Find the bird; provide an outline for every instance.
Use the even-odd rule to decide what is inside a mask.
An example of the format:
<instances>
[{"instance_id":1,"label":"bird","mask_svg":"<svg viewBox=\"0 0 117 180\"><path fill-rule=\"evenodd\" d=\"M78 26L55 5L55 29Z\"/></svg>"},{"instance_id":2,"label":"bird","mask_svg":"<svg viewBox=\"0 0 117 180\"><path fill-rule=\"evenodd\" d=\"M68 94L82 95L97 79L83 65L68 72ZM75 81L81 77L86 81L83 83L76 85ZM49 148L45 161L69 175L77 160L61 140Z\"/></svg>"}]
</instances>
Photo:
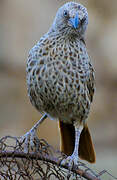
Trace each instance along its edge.
<instances>
[{"instance_id":1,"label":"bird","mask_svg":"<svg viewBox=\"0 0 117 180\"><path fill-rule=\"evenodd\" d=\"M34 47L30 50L27 62L26 73L27 84L28 94L30 100L33 106L40 112L44 114L41 119L25 136L35 136L36 131L39 124L47 117L53 120L57 120L59 122L60 138L60 148L63 153L68 156L64 159L63 159L61 163L62 165L67 164L71 167L74 165L78 165L79 158L87 161L91 163L95 163L96 157L94 147L89 129L87 123L89 113L95 90L95 73L89 56L87 51L85 39L85 34L87 29L88 23L88 14L87 10L83 5L76 2L71 1L64 4L59 8L54 19L52 24L47 33L43 35Z\"/></svg>"}]
</instances>

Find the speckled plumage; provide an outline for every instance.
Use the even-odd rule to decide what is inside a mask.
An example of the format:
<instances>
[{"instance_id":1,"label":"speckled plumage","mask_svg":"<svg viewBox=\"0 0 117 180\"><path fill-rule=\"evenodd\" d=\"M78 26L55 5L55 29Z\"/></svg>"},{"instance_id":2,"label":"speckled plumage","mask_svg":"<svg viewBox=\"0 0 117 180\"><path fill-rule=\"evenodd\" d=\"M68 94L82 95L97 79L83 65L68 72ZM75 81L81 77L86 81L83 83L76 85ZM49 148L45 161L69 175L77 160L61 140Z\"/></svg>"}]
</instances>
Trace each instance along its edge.
<instances>
[{"instance_id":1,"label":"speckled plumage","mask_svg":"<svg viewBox=\"0 0 117 180\"><path fill-rule=\"evenodd\" d=\"M89 113L91 103L93 98L94 88L94 73L93 68L90 62L90 59L87 53L86 46L83 38L68 36L64 33L66 32L63 28L63 31L59 33L54 31L53 26L48 33L42 37L38 43L30 51L27 63L27 74L28 94L30 98L31 102L38 110L43 112L47 112L51 117L60 119L65 122L69 123L75 120L79 121L86 120Z\"/></svg>"},{"instance_id":2,"label":"speckled plumage","mask_svg":"<svg viewBox=\"0 0 117 180\"><path fill-rule=\"evenodd\" d=\"M30 50L27 63L27 76L28 94L31 102L36 109L41 112L45 112L54 119L58 119L66 123L80 124L85 124L87 118L90 110L90 106L93 99L94 91L94 71L89 58L86 47L84 37L88 22L88 16L86 8L79 4L72 2L67 3L59 9L52 25L48 32L44 35L36 45ZM77 20L78 15L79 22L74 21L75 24L71 24L73 19ZM78 28L74 27L79 23ZM70 17L72 20L69 21ZM76 12L77 16L75 17Z\"/></svg>"}]
</instances>

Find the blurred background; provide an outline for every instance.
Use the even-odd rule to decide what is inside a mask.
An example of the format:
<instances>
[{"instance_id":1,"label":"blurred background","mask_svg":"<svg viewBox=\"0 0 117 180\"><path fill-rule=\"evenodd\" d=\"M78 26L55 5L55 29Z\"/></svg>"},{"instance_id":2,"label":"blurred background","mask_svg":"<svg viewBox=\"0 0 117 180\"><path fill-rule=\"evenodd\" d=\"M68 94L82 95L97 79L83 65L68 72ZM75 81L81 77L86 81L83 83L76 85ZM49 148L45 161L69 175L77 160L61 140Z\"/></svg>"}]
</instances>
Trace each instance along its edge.
<instances>
[{"instance_id":1,"label":"blurred background","mask_svg":"<svg viewBox=\"0 0 117 180\"><path fill-rule=\"evenodd\" d=\"M22 135L32 127L40 118L40 114L34 109L29 101L27 94L26 79L25 71L27 58L29 50L33 47L44 33L46 33L52 23L54 17L58 8L67 1L63 0L34 0L36 1L28 0L0 0L0 136L9 135L17 136ZM87 48L92 60L92 62L95 68L96 78L96 92L88 122L90 127L97 155L97 160L95 165L91 165L91 167L100 171L105 169L117 177L117 1L113 0L109 1L105 0L84 0L78 1L87 7L89 15L89 24L86 39ZM56 148L59 148L59 136L58 125L55 121L47 120L40 126L38 133L40 138L44 138Z\"/></svg>"}]
</instances>

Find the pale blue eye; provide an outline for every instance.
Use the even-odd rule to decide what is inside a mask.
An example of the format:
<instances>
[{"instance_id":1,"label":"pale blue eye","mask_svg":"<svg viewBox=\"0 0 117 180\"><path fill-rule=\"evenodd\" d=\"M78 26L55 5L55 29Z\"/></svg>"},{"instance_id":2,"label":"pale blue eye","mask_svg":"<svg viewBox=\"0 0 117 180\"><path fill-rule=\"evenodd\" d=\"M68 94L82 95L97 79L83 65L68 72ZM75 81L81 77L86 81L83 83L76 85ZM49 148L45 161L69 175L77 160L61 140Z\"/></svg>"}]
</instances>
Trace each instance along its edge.
<instances>
[{"instance_id":1,"label":"pale blue eye","mask_svg":"<svg viewBox=\"0 0 117 180\"><path fill-rule=\"evenodd\" d=\"M63 13L64 17L68 17L68 11L66 10L65 9Z\"/></svg>"}]
</instances>

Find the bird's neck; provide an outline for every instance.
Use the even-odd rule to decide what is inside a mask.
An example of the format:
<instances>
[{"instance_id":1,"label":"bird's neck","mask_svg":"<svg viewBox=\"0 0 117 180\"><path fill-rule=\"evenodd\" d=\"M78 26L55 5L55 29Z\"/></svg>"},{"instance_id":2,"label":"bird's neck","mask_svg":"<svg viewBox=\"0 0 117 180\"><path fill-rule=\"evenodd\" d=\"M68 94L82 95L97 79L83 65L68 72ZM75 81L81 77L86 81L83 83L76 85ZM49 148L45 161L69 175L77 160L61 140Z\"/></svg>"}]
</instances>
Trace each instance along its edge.
<instances>
[{"instance_id":1,"label":"bird's neck","mask_svg":"<svg viewBox=\"0 0 117 180\"><path fill-rule=\"evenodd\" d=\"M60 30L56 31L52 28L51 27L47 34L52 38L57 39L59 41L60 40L61 42L61 40L65 41L69 41L73 42L74 41L78 41L83 40L84 42L84 35L81 36L81 35L77 33L78 34L74 33L70 33L66 31L61 30L60 32Z\"/></svg>"}]
</instances>

